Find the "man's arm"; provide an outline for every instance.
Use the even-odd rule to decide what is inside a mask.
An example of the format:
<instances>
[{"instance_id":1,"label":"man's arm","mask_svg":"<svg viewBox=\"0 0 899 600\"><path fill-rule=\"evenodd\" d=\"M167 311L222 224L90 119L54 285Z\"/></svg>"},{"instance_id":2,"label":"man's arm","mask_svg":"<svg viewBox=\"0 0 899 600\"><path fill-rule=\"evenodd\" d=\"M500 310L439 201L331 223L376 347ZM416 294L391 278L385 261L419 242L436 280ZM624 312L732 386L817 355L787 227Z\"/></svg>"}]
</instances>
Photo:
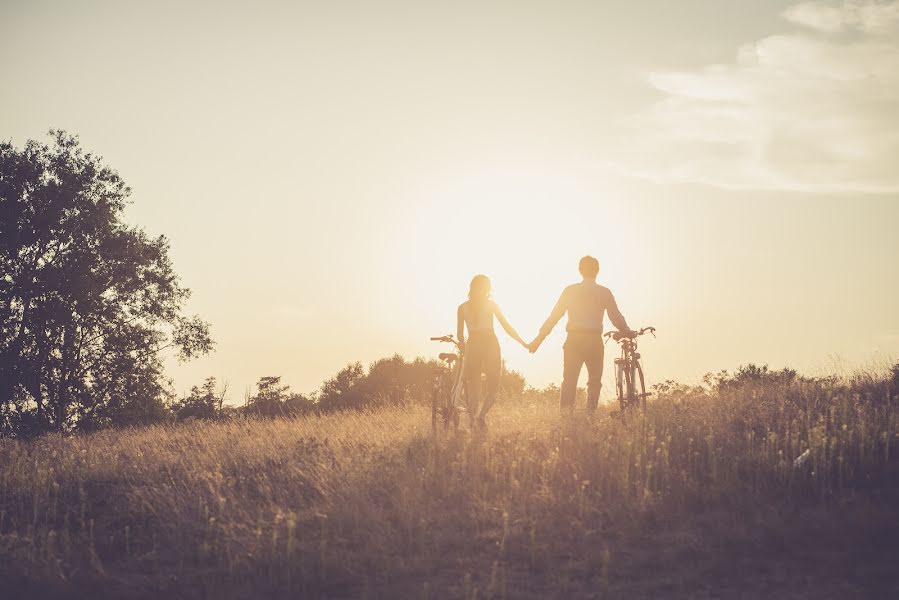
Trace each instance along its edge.
<instances>
[{"instance_id":1,"label":"man's arm","mask_svg":"<svg viewBox=\"0 0 899 600\"><path fill-rule=\"evenodd\" d=\"M623 332L630 331L630 328L627 324L625 319L619 309L613 295L610 290L608 300L607 311L609 318L612 323L618 330Z\"/></svg>"},{"instance_id":2,"label":"man's arm","mask_svg":"<svg viewBox=\"0 0 899 600\"><path fill-rule=\"evenodd\" d=\"M531 351L534 352L549 334L568 309L567 287L560 296L550 315L541 328L539 334L529 346Z\"/></svg>"}]
</instances>

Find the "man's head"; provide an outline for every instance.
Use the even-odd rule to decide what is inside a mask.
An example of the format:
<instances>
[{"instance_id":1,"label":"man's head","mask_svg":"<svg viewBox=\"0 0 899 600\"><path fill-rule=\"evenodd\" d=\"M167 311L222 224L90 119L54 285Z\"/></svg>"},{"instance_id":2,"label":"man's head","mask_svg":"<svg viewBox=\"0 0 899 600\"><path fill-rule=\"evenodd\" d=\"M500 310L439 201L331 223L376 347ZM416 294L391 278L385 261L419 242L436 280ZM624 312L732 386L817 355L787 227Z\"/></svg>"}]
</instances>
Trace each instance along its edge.
<instances>
[{"instance_id":1,"label":"man's head","mask_svg":"<svg viewBox=\"0 0 899 600\"><path fill-rule=\"evenodd\" d=\"M591 256L585 256L579 260L579 270L582 276L586 279L595 280L599 271L599 263L597 259Z\"/></svg>"}]
</instances>

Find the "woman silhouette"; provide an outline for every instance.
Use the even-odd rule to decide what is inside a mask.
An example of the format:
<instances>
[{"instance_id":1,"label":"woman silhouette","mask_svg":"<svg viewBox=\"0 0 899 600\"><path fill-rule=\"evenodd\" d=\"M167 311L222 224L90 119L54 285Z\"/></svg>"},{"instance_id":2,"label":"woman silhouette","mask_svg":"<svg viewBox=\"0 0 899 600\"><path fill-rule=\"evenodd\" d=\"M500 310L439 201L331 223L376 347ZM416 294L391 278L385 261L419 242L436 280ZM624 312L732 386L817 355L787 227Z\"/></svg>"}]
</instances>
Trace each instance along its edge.
<instances>
[{"instance_id":1,"label":"woman silhouette","mask_svg":"<svg viewBox=\"0 0 899 600\"><path fill-rule=\"evenodd\" d=\"M477 417L477 425L482 429L486 429L486 415L495 401L501 376L502 364L499 342L494 331L494 315L507 334L523 346L528 346L506 319L498 306L491 297L491 281L486 275L475 275L470 284L469 299L458 307L457 337L464 354L464 374L467 393L469 418L473 429ZM486 374L487 382L487 394L478 414L478 409L481 398L481 374ZM466 326L469 332L467 342L464 336Z\"/></svg>"}]
</instances>

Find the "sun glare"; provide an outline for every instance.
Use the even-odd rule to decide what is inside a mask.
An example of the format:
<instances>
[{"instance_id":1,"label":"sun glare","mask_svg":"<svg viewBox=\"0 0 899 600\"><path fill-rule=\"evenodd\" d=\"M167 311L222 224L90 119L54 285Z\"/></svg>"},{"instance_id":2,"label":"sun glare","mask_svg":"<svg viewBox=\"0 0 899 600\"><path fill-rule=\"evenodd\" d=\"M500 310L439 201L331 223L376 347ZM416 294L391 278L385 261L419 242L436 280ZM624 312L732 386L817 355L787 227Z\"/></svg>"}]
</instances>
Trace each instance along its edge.
<instances>
[{"instance_id":1,"label":"sun glare","mask_svg":"<svg viewBox=\"0 0 899 600\"><path fill-rule=\"evenodd\" d=\"M639 297L648 276L644 250L628 243L634 220L613 186L590 179L590 175L536 163L524 163L514 166L480 167L430 180L419 192L416 212L401 227L390 260L392 273L406 273L416 287L415 302L409 303L410 325L409 335L421 335L421 327L440 334L453 331L455 307L465 299L471 277L481 272L493 281L494 297L510 320L524 337L534 336L565 286L578 280L577 260L586 253L598 257L601 264L600 281L614 288L626 289L625 298ZM536 378L558 379L558 360L528 358L529 372ZM514 344L504 344L504 354L514 368L528 353ZM564 336L562 323L552 337Z\"/></svg>"}]
</instances>

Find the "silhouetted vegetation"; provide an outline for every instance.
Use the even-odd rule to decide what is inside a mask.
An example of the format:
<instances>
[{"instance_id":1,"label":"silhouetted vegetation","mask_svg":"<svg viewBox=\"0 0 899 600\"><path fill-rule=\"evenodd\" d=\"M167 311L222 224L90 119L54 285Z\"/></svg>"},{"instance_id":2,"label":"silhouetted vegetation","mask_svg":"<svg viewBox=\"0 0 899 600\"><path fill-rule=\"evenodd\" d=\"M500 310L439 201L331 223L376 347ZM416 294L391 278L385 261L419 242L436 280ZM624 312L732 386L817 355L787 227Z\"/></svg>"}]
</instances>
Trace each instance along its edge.
<instances>
[{"instance_id":1,"label":"silhouetted vegetation","mask_svg":"<svg viewBox=\"0 0 899 600\"><path fill-rule=\"evenodd\" d=\"M156 422L168 416L160 352L172 347L184 360L209 351L212 345L206 322L181 314L190 290L181 286L170 262L168 242L163 236L153 238L124 222L123 214L130 191L117 173L104 165L99 157L83 152L76 138L61 131L51 131L51 144L29 141L22 150L0 142L0 434L21 436L43 432L94 429L113 424L128 425Z\"/></svg>"},{"instance_id":2,"label":"silhouetted vegetation","mask_svg":"<svg viewBox=\"0 0 899 600\"><path fill-rule=\"evenodd\" d=\"M233 413L233 409L224 406L224 401L227 395L227 384L218 389L216 378L212 377L206 379L202 386L193 386L189 395L182 398L172 404L171 409L176 419L180 421L191 419L199 419L208 420L220 418Z\"/></svg>"},{"instance_id":3,"label":"silhouetted vegetation","mask_svg":"<svg viewBox=\"0 0 899 600\"><path fill-rule=\"evenodd\" d=\"M398 355L374 361L367 370L358 362L349 364L323 383L318 392L308 395L291 392L289 386L281 384L281 377L269 376L260 378L256 385L256 393L247 397L245 405L231 414L268 417L298 416L312 412L327 413L345 410L369 409L387 406L406 406L429 403L436 373L445 367L438 361L419 358L409 361ZM527 383L522 375L514 371L504 369L501 379L500 393L507 397L519 397L523 392ZM189 398L175 406L200 404L207 407L212 396L205 386L202 394L196 387ZM220 402L217 410L206 410L201 418L218 418L223 407ZM196 401L197 394L208 400Z\"/></svg>"},{"instance_id":4,"label":"silhouetted vegetation","mask_svg":"<svg viewBox=\"0 0 899 600\"><path fill-rule=\"evenodd\" d=\"M754 364L740 366L734 374L723 371L714 375L706 375L704 380L707 384L711 384L720 389L742 388L748 386L763 386L771 384L776 385L790 384L798 380L809 380L805 378L801 378L796 370L789 368L785 368L778 370L769 370L768 365L759 366Z\"/></svg>"},{"instance_id":5,"label":"silhouetted vegetation","mask_svg":"<svg viewBox=\"0 0 899 600\"><path fill-rule=\"evenodd\" d=\"M256 394L247 398L247 401L241 412L246 415L264 417L295 416L301 415L311 411L314 406L313 401L304 395L290 392L289 386L281 384L281 377L270 377L263 377L258 381Z\"/></svg>"}]
</instances>

